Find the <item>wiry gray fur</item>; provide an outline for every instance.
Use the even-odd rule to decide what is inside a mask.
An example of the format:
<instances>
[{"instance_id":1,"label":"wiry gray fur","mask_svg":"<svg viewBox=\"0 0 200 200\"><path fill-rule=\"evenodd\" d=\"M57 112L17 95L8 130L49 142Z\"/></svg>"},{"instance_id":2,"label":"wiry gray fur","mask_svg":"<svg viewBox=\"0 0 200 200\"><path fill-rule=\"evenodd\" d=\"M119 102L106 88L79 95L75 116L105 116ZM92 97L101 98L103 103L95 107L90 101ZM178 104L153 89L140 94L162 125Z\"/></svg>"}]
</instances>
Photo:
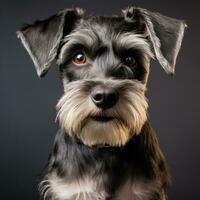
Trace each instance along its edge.
<instances>
[{"instance_id":1,"label":"wiry gray fur","mask_svg":"<svg viewBox=\"0 0 200 200\"><path fill-rule=\"evenodd\" d=\"M82 9L67 9L62 11L46 20L36 22L35 24L26 26L17 32L20 39L34 62L38 75L43 77L55 59L60 68L60 74L64 88L64 93L58 102L57 107L58 112L57 118L61 127L56 136L53 148L40 185L41 196L46 200L145 200L166 200L167 196L166 190L170 181L170 177L166 162L158 143L157 138L150 124L148 117L148 102L145 95L151 60L155 57L169 75L174 73L176 60L182 42L185 25L183 21L178 20L164 16L158 13L151 12L141 8L130 7L123 11L124 15L111 17L101 16L84 16ZM82 64L75 62L76 55L81 53L85 58ZM99 96L105 101L98 102Z\"/></svg>"}]
</instances>

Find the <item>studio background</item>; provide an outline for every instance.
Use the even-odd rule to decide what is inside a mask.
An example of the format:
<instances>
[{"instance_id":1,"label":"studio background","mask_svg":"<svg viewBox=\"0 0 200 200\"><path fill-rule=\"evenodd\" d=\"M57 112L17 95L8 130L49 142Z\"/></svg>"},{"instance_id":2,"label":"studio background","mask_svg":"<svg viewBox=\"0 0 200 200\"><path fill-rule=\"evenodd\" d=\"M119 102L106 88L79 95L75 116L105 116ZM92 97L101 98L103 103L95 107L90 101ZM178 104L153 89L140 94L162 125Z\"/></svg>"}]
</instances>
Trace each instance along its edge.
<instances>
[{"instance_id":1,"label":"studio background","mask_svg":"<svg viewBox=\"0 0 200 200\"><path fill-rule=\"evenodd\" d=\"M15 32L25 23L31 23L37 19L43 19L59 11L66 7L77 6L84 8L88 14L106 15L115 14L120 14L122 8L132 5L140 6L153 11L157 11L168 16L180 19L185 19L188 25L183 42L181 50L178 57L176 68L176 73L174 77L167 76L162 68L156 61L152 63L147 95L149 99L150 108L149 109L152 124L158 135L161 147L167 158L170 168L172 176L172 185L169 191L169 200L196 200L200 199L200 184L199 180L200 162L200 70L199 62L200 26L200 2L193 0L188 1L184 0L129 0L89 1L85 0L81 1L60 0L54 1L42 0L5 0L0 2L0 93L0 106L1 110L0 115L0 199L5 200L35 200L40 199L37 190L37 178L44 166L51 148L58 125L54 122L56 115L55 106L62 92L61 84L59 80L58 67L54 65L45 78L41 79L38 78L33 64L28 54L16 36Z\"/></svg>"}]
</instances>

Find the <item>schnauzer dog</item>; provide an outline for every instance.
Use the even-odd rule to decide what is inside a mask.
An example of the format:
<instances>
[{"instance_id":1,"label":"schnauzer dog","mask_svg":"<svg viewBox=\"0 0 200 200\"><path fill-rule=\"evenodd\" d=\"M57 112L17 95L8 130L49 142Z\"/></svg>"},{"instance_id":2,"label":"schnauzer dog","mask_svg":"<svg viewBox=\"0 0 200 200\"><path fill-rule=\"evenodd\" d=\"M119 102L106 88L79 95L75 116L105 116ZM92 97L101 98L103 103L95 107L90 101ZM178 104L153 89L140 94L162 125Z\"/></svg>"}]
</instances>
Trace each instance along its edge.
<instances>
[{"instance_id":1,"label":"schnauzer dog","mask_svg":"<svg viewBox=\"0 0 200 200\"><path fill-rule=\"evenodd\" d=\"M34 62L38 76L42 77L46 74L55 59L60 69L60 75L64 89L64 93L57 105L57 118L61 127L56 136L53 148L51 153L39 188L43 199L58 200L167 200L166 191L170 181L170 177L165 159L159 146L157 138L150 124L147 111L148 105L145 93L151 60L155 57L168 74L174 74L177 55L180 49L186 25L184 21L164 16L158 13L135 7L130 7L122 11L122 16L86 16L81 8L66 9L51 17L46 20L38 21L31 25L27 25L17 32L18 36Z\"/></svg>"}]
</instances>

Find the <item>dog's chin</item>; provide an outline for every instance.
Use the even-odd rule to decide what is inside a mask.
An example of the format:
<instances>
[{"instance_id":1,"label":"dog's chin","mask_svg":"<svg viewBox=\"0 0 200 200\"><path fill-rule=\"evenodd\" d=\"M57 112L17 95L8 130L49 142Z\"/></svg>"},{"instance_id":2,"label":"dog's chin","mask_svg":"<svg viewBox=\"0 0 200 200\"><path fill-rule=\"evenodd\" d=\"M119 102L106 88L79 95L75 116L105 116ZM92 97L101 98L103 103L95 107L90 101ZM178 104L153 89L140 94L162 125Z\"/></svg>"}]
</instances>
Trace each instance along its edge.
<instances>
[{"instance_id":1,"label":"dog's chin","mask_svg":"<svg viewBox=\"0 0 200 200\"><path fill-rule=\"evenodd\" d=\"M133 134L130 128L123 123L120 119L114 117L108 116L94 116L87 119L79 132L77 133L76 134L81 141L86 145L90 146L99 145L120 146L124 145L128 142L132 135Z\"/></svg>"}]
</instances>

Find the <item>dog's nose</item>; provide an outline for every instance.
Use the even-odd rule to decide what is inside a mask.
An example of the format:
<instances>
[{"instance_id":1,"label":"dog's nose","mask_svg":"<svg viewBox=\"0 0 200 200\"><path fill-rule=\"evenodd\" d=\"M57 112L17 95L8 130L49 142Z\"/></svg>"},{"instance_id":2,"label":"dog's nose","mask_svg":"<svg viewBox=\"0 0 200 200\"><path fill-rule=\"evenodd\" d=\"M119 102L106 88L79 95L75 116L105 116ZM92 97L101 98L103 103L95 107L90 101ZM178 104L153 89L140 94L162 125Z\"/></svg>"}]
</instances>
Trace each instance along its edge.
<instances>
[{"instance_id":1,"label":"dog's nose","mask_svg":"<svg viewBox=\"0 0 200 200\"><path fill-rule=\"evenodd\" d=\"M119 98L119 94L117 90L113 88L99 87L96 88L92 91L91 96L92 100L96 106L100 108L105 110L106 109L113 107L117 102Z\"/></svg>"}]
</instances>

